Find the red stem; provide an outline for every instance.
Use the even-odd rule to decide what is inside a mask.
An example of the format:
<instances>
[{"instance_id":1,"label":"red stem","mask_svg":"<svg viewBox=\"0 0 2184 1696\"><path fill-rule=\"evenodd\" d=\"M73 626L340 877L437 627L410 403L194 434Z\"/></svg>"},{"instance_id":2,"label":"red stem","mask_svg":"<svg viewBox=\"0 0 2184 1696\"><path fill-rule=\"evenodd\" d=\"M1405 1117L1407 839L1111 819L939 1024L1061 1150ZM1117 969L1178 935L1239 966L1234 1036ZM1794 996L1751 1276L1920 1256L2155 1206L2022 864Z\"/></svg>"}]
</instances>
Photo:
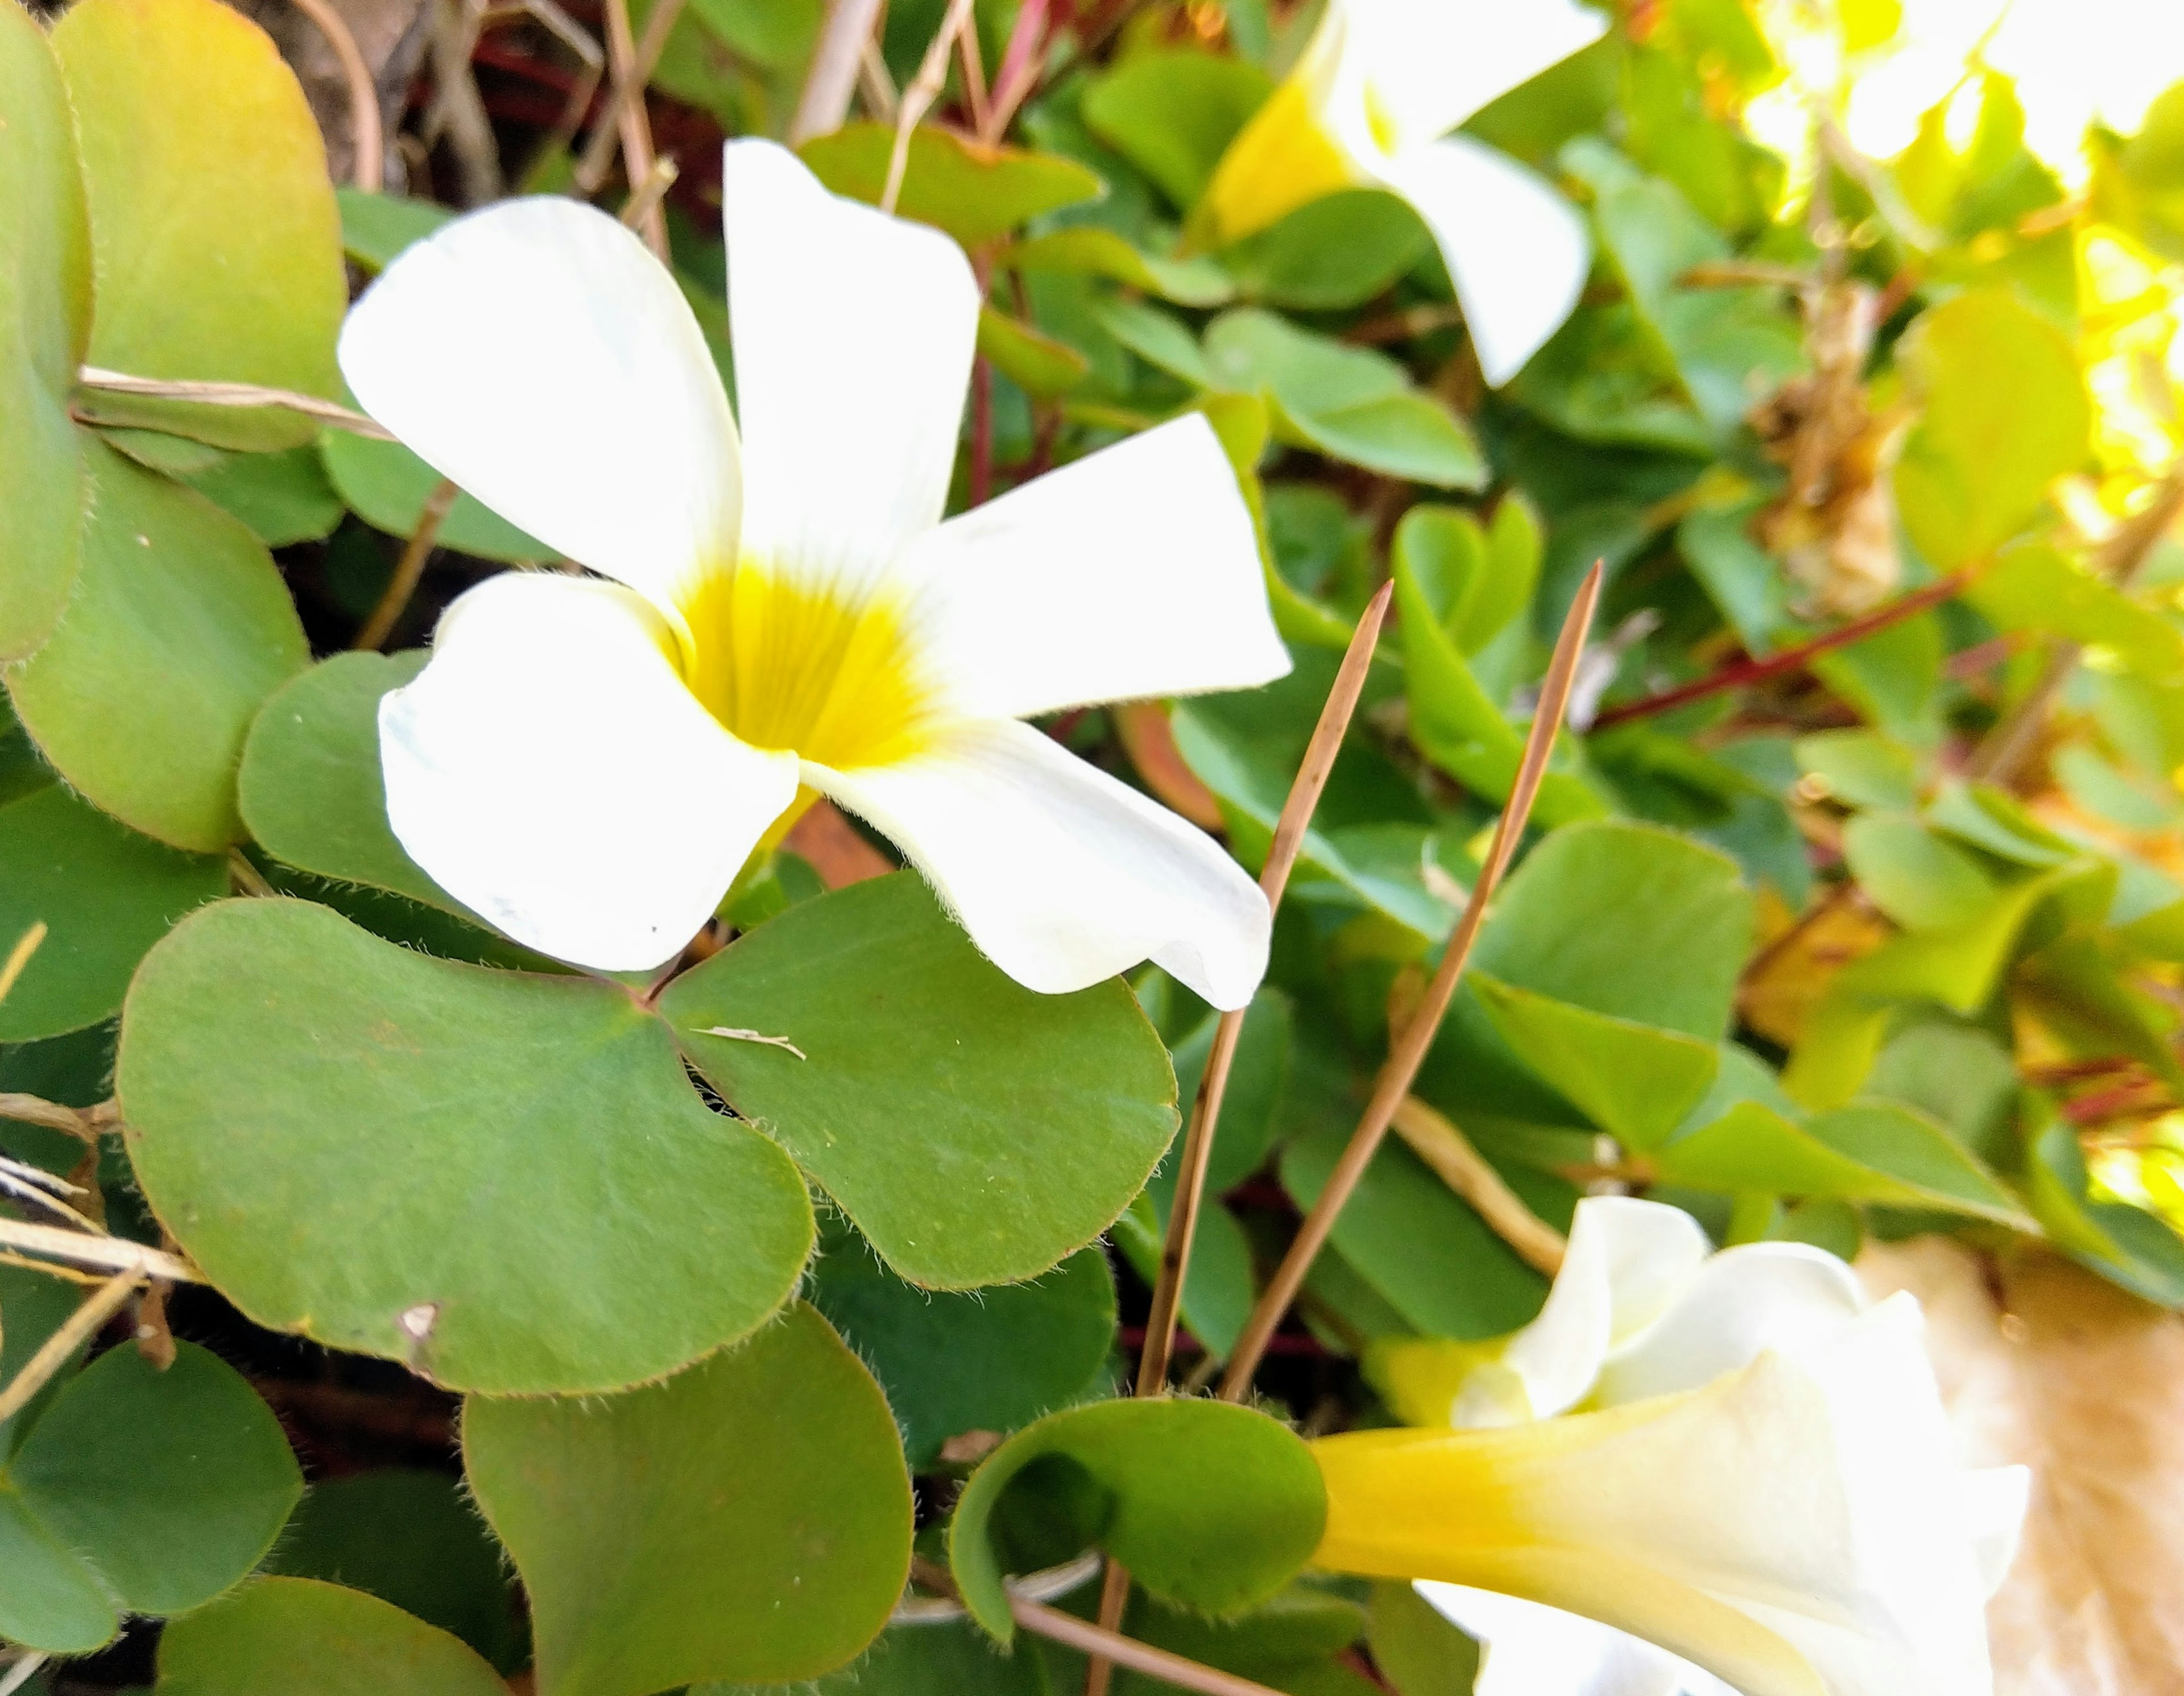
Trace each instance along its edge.
<instances>
[{"instance_id":1,"label":"red stem","mask_svg":"<svg viewBox=\"0 0 2184 1696\"><path fill-rule=\"evenodd\" d=\"M1826 653L1855 643L1953 597L1969 583L1979 568L1966 567L1850 622L1802 644L1760 658L1747 657L1689 683L1605 710L1595 718L1590 729L1596 732L1618 723L1670 711L1692 701L1802 669L1813 660Z\"/></svg>"}]
</instances>

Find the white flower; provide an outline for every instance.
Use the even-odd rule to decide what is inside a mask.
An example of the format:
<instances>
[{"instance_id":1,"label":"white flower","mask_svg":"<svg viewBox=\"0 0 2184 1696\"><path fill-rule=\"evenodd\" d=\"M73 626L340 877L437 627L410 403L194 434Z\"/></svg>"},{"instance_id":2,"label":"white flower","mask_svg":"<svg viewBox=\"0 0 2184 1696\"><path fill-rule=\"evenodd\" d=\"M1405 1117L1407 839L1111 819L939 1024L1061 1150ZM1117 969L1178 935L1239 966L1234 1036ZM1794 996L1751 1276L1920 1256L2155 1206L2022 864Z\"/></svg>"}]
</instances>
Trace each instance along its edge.
<instances>
[{"instance_id":1,"label":"white flower","mask_svg":"<svg viewBox=\"0 0 2184 1696\"><path fill-rule=\"evenodd\" d=\"M1513 377L1574 308L1589 271L1590 244L1580 215L1539 176L1491 148L1448 132L1495 99L1601 36L1607 19L1571 0L1329 0L1323 21L1291 75L1228 148L1195 219L1195 234L1221 245L1265 228L1303 204L1345 186L1382 186L1408 201L1432 231L1453 280L1485 377L1496 387Z\"/></svg>"},{"instance_id":2,"label":"white flower","mask_svg":"<svg viewBox=\"0 0 2184 1696\"><path fill-rule=\"evenodd\" d=\"M1479 1696L1986 1696L1992 1689L1983 1607L2009 1564L2026 1498L2023 1468L1967 1470L1956 1458L1922 1340L1922 1316L1908 1295L1869 1308L1850 1270L1831 1255L1795 1244L1761 1243L1712 1254L1699 1227L1680 1210L1643 1201L1599 1197L1580 1202L1564 1266L1537 1321L1497 1345L1404 1342L1374 1361L1373 1371L1401 1416L1442 1426L1351 1433L1314 1445L1329 1490L1329 1528L1316 1560L1339 1570L1416 1579L1426 1599L1486 1645Z\"/></svg>"},{"instance_id":3,"label":"white flower","mask_svg":"<svg viewBox=\"0 0 2184 1696\"><path fill-rule=\"evenodd\" d=\"M980 295L963 254L944 236L833 196L780 147L741 141L727 148L723 194L739 430L697 326L670 274L613 218L564 198L517 199L465 217L402 254L357 305L341 338L341 366L364 407L444 476L599 578L520 572L488 580L448 609L422 675L383 700L379 723L389 821L405 849L450 893L526 945L596 970L646 970L673 957L709 917L752 851L777 840L816 791L860 814L896 841L1000 968L1037 991L1072 991L1150 957L1221 1008L1243 1005L1264 969L1270 915L1256 885L1209 837L1017 720L1082 704L1256 686L1285 672L1247 508L1211 427L1194 415L1097 453L955 520L942 523L972 357Z\"/></svg>"}]
</instances>

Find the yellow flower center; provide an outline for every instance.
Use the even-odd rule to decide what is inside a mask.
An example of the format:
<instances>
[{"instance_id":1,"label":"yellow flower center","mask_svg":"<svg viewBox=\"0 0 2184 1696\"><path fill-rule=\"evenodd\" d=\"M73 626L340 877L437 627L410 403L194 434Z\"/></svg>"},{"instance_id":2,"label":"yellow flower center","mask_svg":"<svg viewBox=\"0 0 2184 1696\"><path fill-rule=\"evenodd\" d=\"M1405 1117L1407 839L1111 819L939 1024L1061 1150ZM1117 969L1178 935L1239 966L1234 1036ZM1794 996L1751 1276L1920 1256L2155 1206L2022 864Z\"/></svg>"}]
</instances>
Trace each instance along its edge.
<instances>
[{"instance_id":1,"label":"yellow flower center","mask_svg":"<svg viewBox=\"0 0 2184 1696\"><path fill-rule=\"evenodd\" d=\"M732 569L707 572L682 599L681 608L693 640L684 673L691 690L725 728L754 747L792 750L803 758L839 770L889 763L905 758L926 743L934 718L934 691L917 665L901 607L883 598L855 601L783 576L762 562L746 558Z\"/></svg>"}]
</instances>

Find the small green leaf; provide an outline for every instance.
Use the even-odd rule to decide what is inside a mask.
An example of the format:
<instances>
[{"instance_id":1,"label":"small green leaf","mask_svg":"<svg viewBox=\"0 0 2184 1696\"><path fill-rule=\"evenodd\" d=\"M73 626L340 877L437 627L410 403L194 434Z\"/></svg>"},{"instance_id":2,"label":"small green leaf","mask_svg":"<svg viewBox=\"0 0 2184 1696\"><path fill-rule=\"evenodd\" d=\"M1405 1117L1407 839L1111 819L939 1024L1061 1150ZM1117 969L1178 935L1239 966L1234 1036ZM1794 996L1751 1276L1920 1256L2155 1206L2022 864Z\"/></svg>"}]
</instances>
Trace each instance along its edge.
<instances>
[{"instance_id":1,"label":"small green leaf","mask_svg":"<svg viewBox=\"0 0 2184 1696\"><path fill-rule=\"evenodd\" d=\"M1507 884L1481 935L1474 968L1513 985L1619 1018L1717 1042L1729 1029L1738 978L1752 941L1753 902L1734 862L1718 851L1657 827L1602 821L1574 824L1553 834L1529 854Z\"/></svg>"},{"instance_id":2,"label":"small green leaf","mask_svg":"<svg viewBox=\"0 0 2184 1696\"><path fill-rule=\"evenodd\" d=\"M638 1696L708 1678L772 1684L812 1678L850 1660L883 1629L906 1579L913 1522L911 1486L889 1407L870 1375L816 1311L800 1303L748 1341L660 1383L602 1400L470 1400L463 1423L465 1460L476 1498L510 1550L531 1598L541 1689L555 1696Z\"/></svg>"},{"instance_id":3,"label":"small green leaf","mask_svg":"<svg viewBox=\"0 0 2184 1696\"><path fill-rule=\"evenodd\" d=\"M187 912L226 892L227 869L222 858L181 852L125 828L55 784L0 807L0 948L10 948L37 923L47 929L14 985L0 1002L0 1041L23 1041L55 1035L96 1023L118 1011L132 972L146 951Z\"/></svg>"},{"instance_id":4,"label":"small green leaf","mask_svg":"<svg viewBox=\"0 0 2184 1696\"><path fill-rule=\"evenodd\" d=\"M20 1266L0 1264L0 1383L8 1383L75 1308L82 1296L77 1286L58 1277ZM4 1466L17 1441L34 1425L43 1408L69 1381L75 1361L72 1356L21 1409L0 1425L0 1466ZM8 1089L18 1088L24 1080L12 1076L6 1080Z\"/></svg>"},{"instance_id":5,"label":"small green leaf","mask_svg":"<svg viewBox=\"0 0 2184 1696\"><path fill-rule=\"evenodd\" d=\"M145 471L101 445L88 444L91 493L82 563L66 619L45 647L6 674L17 714L46 756L76 791L135 828L180 848L215 852L241 837L234 780L250 720L266 695L307 662L308 645L287 589L263 544L242 524L193 492Z\"/></svg>"},{"instance_id":6,"label":"small green leaf","mask_svg":"<svg viewBox=\"0 0 2184 1696\"><path fill-rule=\"evenodd\" d=\"M0 18L0 436L8 445L0 458L0 515L4 515L7 569L0 573L0 659L18 658L36 648L58 622L76 571L81 503L79 438L67 405L88 338L92 302L90 241L67 92L44 31L20 5Z\"/></svg>"},{"instance_id":7,"label":"small green leaf","mask_svg":"<svg viewBox=\"0 0 2184 1696\"><path fill-rule=\"evenodd\" d=\"M238 1374L207 1350L181 1342L174 1364L162 1373L132 1347L112 1349L61 1390L21 1443L0 1480L0 1635L29 1648L79 1653L104 1643L122 1612L164 1615L198 1607L237 1582L265 1554L302 1490L301 1476L278 1422Z\"/></svg>"},{"instance_id":8,"label":"small green leaf","mask_svg":"<svg viewBox=\"0 0 2184 1696\"><path fill-rule=\"evenodd\" d=\"M1896 1103L1859 1102L1817 1116L1808 1123L1811 1134L1827 1146L1918 1191L1926 1204L1982 1217L2027 1231L2035 1227L2025 1208L1945 1128L1925 1114Z\"/></svg>"},{"instance_id":9,"label":"small green leaf","mask_svg":"<svg viewBox=\"0 0 2184 1696\"><path fill-rule=\"evenodd\" d=\"M1836 729L1797 738L1793 749L1798 768L1829 796L1851 806L1907 811L1918 806L1918 764L1914 756L1901 744L1871 731Z\"/></svg>"},{"instance_id":10,"label":"small green leaf","mask_svg":"<svg viewBox=\"0 0 2184 1696\"><path fill-rule=\"evenodd\" d=\"M1910 817L1873 812L1850 819L1841 833L1845 859L1862 890L1890 918L1908 929L1947 929L1972 921L1994 901L1997 883L1972 855Z\"/></svg>"},{"instance_id":11,"label":"small green leaf","mask_svg":"<svg viewBox=\"0 0 2184 1696\"><path fill-rule=\"evenodd\" d=\"M1094 132L1155 182L1179 211L1197 203L1228 143L1273 90L1267 74L1245 62L1190 49L1165 49L1134 53L1095 80L1084 93L1080 106L1084 121Z\"/></svg>"},{"instance_id":12,"label":"small green leaf","mask_svg":"<svg viewBox=\"0 0 2184 1696\"><path fill-rule=\"evenodd\" d=\"M1020 1432L985 1461L963 1489L950 1529L949 1549L953 1572L972 1616L994 1637L1008 1643L1014 1632L991 1522L1010 1485L1035 1463L1067 1463L1109 1504L1099 1543L1153 1595L1203 1612L1231 1613L1269 1598L1312 1555L1324 1526L1325 1498L1318 1468L1306 1447L1286 1428L1255 1410L1225 1403L1174 1398L1096 1403L1056 1414Z\"/></svg>"},{"instance_id":13,"label":"small green leaf","mask_svg":"<svg viewBox=\"0 0 2184 1696\"><path fill-rule=\"evenodd\" d=\"M2003 288L1966 291L1922 315L1907 335L1900 356L1902 369L1925 410L1905 444L1895 474L1896 495L1904 527L1923 555L1940 568L1953 568L1985 555L2016 533L2036 512L2053 479L2076 467L2086 452L2092 411L2071 343L2064 333Z\"/></svg>"},{"instance_id":14,"label":"small green leaf","mask_svg":"<svg viewBox=\"0 0 2184 1696\"><path fill-rule=\"evenodd\" d=\"M660 1002L694 1059L738 1113L765 1128L824 1187L898 1274L928 1288L959 1289L1036 1276L1098 1236L1135 1195L1176 1129L1174 1083L1163 1049L1119 979L1066 996L1026 990L984 959L913 873L854 885L792 908L674 982ZM722 1029L783 1037L801 1052L714 1033Z\"/></svg>"},{"instance_id":15,"label":"small green leaf","mask_svg":"<svg viewBox=\"0 0 2184 1696\"><path fill-rule=\"evenodd\" d=\"M337 527L345 508L331 485L316 448L308 444L279 452L226 456L182 479L224 510L243 521L270 549L326 538Z\"/></svg>"},{"instance_id":16,"label":"small green leaf","mask_svg":"<svg viewBox=\"0 0 2184 1696\"><path fill-rule=\"evenodd\" d=\"M1106 188L1097 175L1078 162L1058 156L985 144L942 129L921 126L913 130L896 209L900 216L941 227L966 248L974 248L1014 231L1032 217L1103 197ZM803 144L799 154L825 186L835 192L877 205L886 186L896 127L891 123L866 122L849 125Z\"/></svg>"},{"instance_id":17,"label":"small green leaf","mask_svg":"<svg viewBox=\"0 0 2184 1696\"><path fill-rule=\"evenodd\" d=\"M1223 304L1235 297L1236 285L1217 263L1204 255L1183 259L1145 254L1111 230L1094 226L1077 226L1028 238L1008 248L997 258L999 265L1022 272L1043 271L1105 276L1180 305L1205 308Z\"/></svg>"},{"instance_id":18,"label":"small green leaf","mask_svg":"<svg viewBox=\"0 0 2184 1696\"><path fill-rule=\"evenodd\" d=\"M1089 361L1076 349L989 306L981 306L977 341L978 352L1034 398L1047 398L1061 393L1081 382L1090 368Z\"/></svg>"},{"instance_id":19,"label":"small green leaf","mask_svg":"<svg viewBox=\"0 0 2184 1696\"><path fill-rule=\"evenodd\" d=\"M1375 1665L1401 1696L1472 1696L1480 1660L1478 1645L1447 1621L1408 1583L1385 1580L1373 1582L1368 1610L1368 1643Z\"/></svg>"},{"instance_id":20,"label":"small green leaf","mask_svg":"<svg viewBox=\"0 0 2184 1696\"><path fill-rule=\"evenodd\" d=\"M319 449L332 486L349 509L377 529L406 539L416 532L426 505L441 481L439 475L403 445L328 429L321 438ZM552 560L554 551L498 516L469 494L459 494L440 527L437 544L481 559L516 563Z\"/></svg>"},{"instance_id":21,"label":"small green leaf","mask_svg":"<svg viewBox=\"0 0 2184 1696\"><path fill-rule=\"evenodd\" d=\"M1418 263L1430 243L1429 234L1409 205L1386 191L1368 188L1342 191L1311 201L1262 232L1230 247L1222 260L1245 297L1291 310L1332 310L1359 306L1385 290Z\"/></svg>"},{"instance_id":22,"label":"small green leaf","mask_svg":"<svg viewBox=\"0 0 2184 1696\"><path fill-rule=\"evenodd\" d=\"M88 363L150 378L240 381L333 399L340 394L333 345L348 304L338 215L320 133L301 88L266 33L234 10L209 0L85 0L65 13L52 37L71 97L92 232L97 299ZM96 421L157 427L238 449L286 448L308 443L318 430L312 420L276 410L224 408L92 391L78 404Z\"/></svg>"},{"instance_id":23,"label":"small green leaf","mask_svg":"<svg viewBox=\"0 0 2184 1696\"><path fill-rule=\"evenodd\" d=\"M885 1392L914 1469L930 1466L945 1438L976 1430L1006 1433L1078 1398L1105 1366L1115 1336L1116 1301L1112 1275L1097 1247L1082 1250L1035 1281L957 1294L932 1294L906 1284L889 1271L855 1234L839 1226L827 1233L810 1281L810 1297L873 1372Z\"/></svg>"},{"instance_id":24,"label":"small green leaf","mask_svg":"<svg viewBox=\"0 0 2184 1696\"><path fill-rule=\"evenodd\" d=\"M2159 611L2137 600L2075 565L2052 546L2031 543L2007 549L1992 566L1975 578L1964 597L2001 631L2035 630L2089 647L2151 681L2170 682L2184 672L2184 635Z\"/></svg>"},{"instance_id":25,"label":"small green leaf","mask_svg":"<svg viewBox=\"0 0 2184 1696\"><path fill-rule=\"evenodd\" d=\"M160 1640L155 1696L505 1696L507 1687L488 1664L456 1638L365 1593L300 1577L270 1577L250 1583L232 1597L168 1626Z\"/></svg>"},{"instance_id":26,"label":"small green leaf","mask_svg":"<svg viewBox=\"0 0 2184 1696\"><path fill-rule=\"evenodd\" d=\"M1201 1206L1180 1301L1181 1326L1218 1358L1227 1358L1248 1320L1256 1291L1251 1246L1234 1213L1210 1196ZM1112 1228L1111 1239L1148 1286L1157 1280L1172 1202L1173 1178L1163 1169L1167 1192L1157 1195L1151 1186L1134 1202Z\"/></svg>"},{"instance_id":27,"label":"small green leaf","mask_svg":"<svg viewBox=\"0 0 2184 1696\"><path fill-rule=\"evenodd\" d=\"M669 1371L762 1323L794 1287L812 1236L803 1184L780 1151L748 1126L708 1110L688 1085L666 1028L616 984L455 965L375 939L321 907L267 898L213 905L186 921L146 958L125 1004L117 1080L133 1166L154 1211L222 1291L260 1324L405 1361L448 1386L504 1394L603 1392ZM206 1064L215 1053L248 1054L248 1067Z\"/></svg>"},{"instance_id":28,"label":"small green leaf","mask_svg":"<svg viewBox=\"0 0 2184 1696\"><path fill-rule=\"evenodd\" d=\"M437 232L457 215L432 201L343 186L336 190L344 252L359 267L375 272L384 270L403 249Z\"/></svg>"},{"instance_id":29,"label":"small green leaf","mask_svg":"<svg viewBox=\"0 0 2184 1696\"><path fill-rule=\"evenodd\" d=\"M1717 1068L1713 1044L1689 1035L1613 1017L1501 982L1476 968L1467 979L1504 1040L1533 1069L1602 1129L1634 1147L1648 1147L1668 1135L1704 1095Z\"/></svg>"},{"instance_id":30,"label":"small green leaf","mask_svg":"<svg viewBox=\"0 0 2184 1696\"><path fill-rule=\"evenodd\" d=\"M388 890L459 916L471 916L412 861L396 840L387 818L377 726L378 704L384 695L415 678L429 656L421 650L391 656L348 652L321 661L276 691L261 708L245 745L238 785L241 814L253 837L277 859L319 876Z\"/></svg>"},{"instance_id":31,"label":"small green leaf","mask_svg":"<svg viewBox=\"0 0 2184 1696\"><path fill-rule=\"evenodd\" d=\"M266 1570L287 1576L321 1579L364 1591L460 1638L497 1667L514 1670L521 1652L515 1593L499 1546L455 1479L444 1472L391 1467L316 1482L297 1508Z\"/></svg>"}]
</instances>

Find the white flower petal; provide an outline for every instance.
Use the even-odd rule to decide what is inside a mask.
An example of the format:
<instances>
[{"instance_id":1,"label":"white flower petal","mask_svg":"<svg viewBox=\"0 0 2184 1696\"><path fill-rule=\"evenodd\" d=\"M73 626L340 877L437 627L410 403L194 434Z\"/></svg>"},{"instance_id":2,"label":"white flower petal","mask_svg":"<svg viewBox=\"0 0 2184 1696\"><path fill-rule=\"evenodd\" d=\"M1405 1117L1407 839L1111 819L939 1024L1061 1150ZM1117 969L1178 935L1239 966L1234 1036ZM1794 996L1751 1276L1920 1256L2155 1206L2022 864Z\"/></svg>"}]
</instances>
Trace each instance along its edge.
<instances>
[{"instance_id":1,"label":"white flower petal","mask_svg":"<svg viewBox=\"0 0 2184 1696\"><path fill-rule=\"evenodd\" d=\"M1625 1632L1544 1604L1462 1586L1425 1581L1413 1586L1418 1594L1451 1622L1481 1644L1481 1660L1473 1696L1713 1696L1727 1688L1699 1668Z\"/></svg>"},{"instance_id":2,"label":"white flower petal","mask_svg":"<svg viewBox=\"0 0 2184 1696\"><path fill-rule=\"evenodd\" d=\"M1256 885L1210 837L1024 724L1001 721L956 727L937 745L894 764L838 773L806 762L804 779L885 832L923 872L980 948L1010 977L1040 993L1066 993L1095 984L1150 958L1218 1008L1244 1007L1265 970L1270 928L1269 908Z\"/></svg>"},{"instance_id":3,"label":"white flower petal","mask_svg":"<svg viewBox=\"0 0 2184 1696\"><path fill-rule=\"evenodd\" d=\"M567 557L637 588L665 609L693 570L733 558L741 489L734 426L704 340L674 282L632 233L593 207L543 196L503 203L457 220L399 255L351 311L339 343L340 366L364 410L466 492Z\"/></svg>"},{"instance_id":4,"label":"white flower petal","mask_svg":"<svg viewBox=\"0 0 2184 1696\"><path fill-rule=\"evenodd\" d=\"M939 527L914 549L901 569L911 623L948 709L963 717L1016 717L1090 703L1254 687L1287 673L1291 661L1273 625L1253 524L1226 456L1203 416L1192 414L1086 457Z\"/></svg>"},{"instance_id":5,"label":"white flower petal","mask_svg":"<svg viewBox=\"0 0 2184 1696\"><path fill-rule=\"evenodd\" d=\"M1363 1431L1313 1445L1329 1491L1329 1528L1315 1559L1335 1570L1459 1582L1565 1608L1634 1633L1706 1667L1750 1696L1990 1696L1981 1573L1963 1510L1960 1477L1914 1302L1898 1297L1794 1355L1773 1352L1701 1391L1496 1431Z\"/></svg>"},{"instance_id":6,"label":"white flower petal","mask_svg":"<svg viewBox=\"0 0 2184 1696\"><path fill-rule=\"evenodd\" d=\"M1523 1380L1532 1419L1560 1414L1586 1399L1611 1352L1620 1342L1651 1324L1679 1297L1706 1262L1711 1247L1696 1220L1676 1207L1622 1197L1591 1197L1579 1202L1563 1263L1539 1317L1508 1341L1498 1364ZM1506 1423L1508 1410L1490 1381L1458 1396L1451 1422L1460 1425Z\"/></svg>"},{"instance_id":7,"label":"white flower petal","mask_svg":"<svg viewBox=\"0 0 2184 1696\"><path fill-rule=\"evenodd\" d=\"M1593 1392L1599 1405L1612 1405L1697 1387L1744 1366L1767 1348L1792 1350L1833 1336L1865 1309L1863 1289L1849 1267L1836 1257L1816 1247L1795 1243L1763 1242L1730 1248L1700 1267L1670 1309L1605 1361Z\"/></svg>"},{"instance_id":8,"label":"white flower petal","mask_svg":"<svg viewBox=\"0 0 2184 1696\"><path fill-rule=\"evenodd\" d=\"M980 294L962 251L946 236L829 193L794 156L772 142L743 139L727 145L722 192L731 329L747 471L743 551L770 570L856 602L914 538L939 522L948 492L974 348Z\"/></svg>"},{"instance_id":9,"label":"white flower petal","mask_svg":"<svg viewBox=\"0 0 2184 1696\"><path fill-rule=\"evenodd\" d=\"M1397 148L1433 139L1457 126L1490 102L1601 37L1608 25L1603 13L1568 0L1339 0L1328 9L1347 12L1349 48L1377 98L1383 122L1395 127Z\"/></svg>"},{"instance_id":10,"label":"white flower petal","mask_svg":"<svg viewBox=\"0 0 2184 1696\"><path fill-rule=\"evenodd\" d=\"M1535 173L1497 152L1463 136L1395 153L1376 168L1386 185L1409 202L1432 230L1451 274L1486 381L1497 387L1512 378L1568 317L1580 298L1589 272L1591 246L1585 223L1576 210Z\"/></svg>"},{"instance_id":11,"label":"white flower petal","mask_svg":"<svg viewBox=\"0 0 2184 1696\"><path fill-rule=\"evenodd\" d=\"M379 720L388 819L403 847L450 894L526 946L596 970L645 970L671 958L705 923L763 833L794 799L799 779L794 756L754 750L724 732L686 689L671 656L675 640L663 618L640 596L616 584L554 574L513 572L490 578L460 599L442 619L431 661L414 682L382 700Z\"/></svg>"}]
</instances>

